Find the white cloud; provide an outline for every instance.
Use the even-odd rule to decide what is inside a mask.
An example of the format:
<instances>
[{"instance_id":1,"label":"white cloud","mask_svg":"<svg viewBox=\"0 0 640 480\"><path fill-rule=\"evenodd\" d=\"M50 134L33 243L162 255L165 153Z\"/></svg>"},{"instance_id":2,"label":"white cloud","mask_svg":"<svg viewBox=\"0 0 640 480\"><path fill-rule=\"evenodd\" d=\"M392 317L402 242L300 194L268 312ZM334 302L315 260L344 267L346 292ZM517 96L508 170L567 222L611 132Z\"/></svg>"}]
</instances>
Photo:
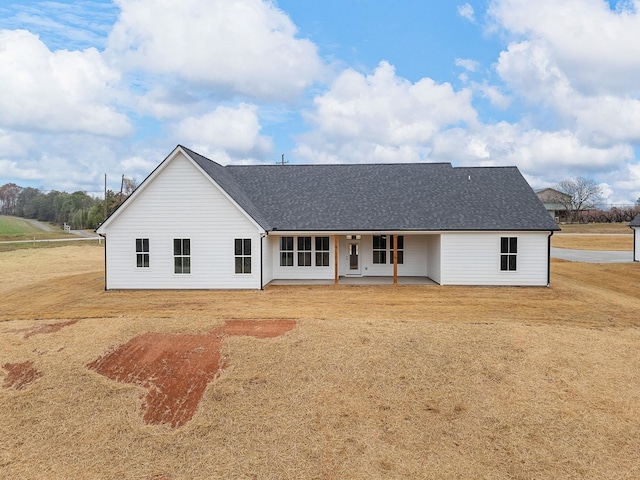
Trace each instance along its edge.
<instances>
[{"instance_id":1,"label":"white cloud","mask_svg":"<svg viewBox=\"0 0 640 480\"><path fill-rule=\"evenodd\" d=\"M456 58L454 64L455 62L455 65L463 68L471 72L475 72L479 69L480 65L481 64L477 61L470 59L468 59Z\"/></svg>"},{"instance_id":2,"label":"white cloud","mask_svg":"<svg viewBox=\"0 0 640 480\"><path fill-rule=\"evenodd\" d=\"M485 165L517 165L531 175L538 175L547 173L551 175L571 175L576 170L596 172L616 168L633 158L633 148L623 144L605 148L598 148L582 143L573 132L567 130L551 131L546 132L533 128L525 128L518 124L510 124L505 121L494 125L485 125L473 132L460 129L451 130L440 135L434 143L434 156L457 159L466 164L472 164L478 161ZM479 156L476 152L483 152Z\"/></svg>"},{"instance_id":3,"label":"white cloud","mask_svg":"<svg viewBox=\"0 0 640 480\"><path fill-rule=\"evenodd\" d=\"M172 0L118 0L121 14L109 37L106 55L125 69L171 75L201 87L214 88L257 98L289 98L299 94L321 75L323 67L313 43L296 37L297 30L286 14L272 3L259 0L183 0L179 2Z\"/></svg>"},{"instance_id":4,"label":"white cloud","mask_svg":"<svg viewBox=\"0 0 640 480\"><path fill-rule=\"evenodd\" d=\"M219 150L227 152L231 156L249 156L256 155L260 156L271 151L272 146L270 138L260 135L261 128L257 112L257 106L248 104L240 104L237 108L221 106L212 111L198 117L189 117L180 122L175 129L177 137L194 144L207 146L207 150Z\"/></svg>"},{"instance_id":5,"label":"white cloud","mask_svg":"<svg viewBox=\"0 0 640 480\"><path fill-rule=\"evenodd\" d=\"M640 93L640 85L637 80L640 76L640 2L627 3L631 8L611 10L607 2L600 0L540 0L533 2L526 0L493 0L488 11L498 25L514 36L516 42L526 39L545 51L548 62L561 70L576 91L587 94L598 94L635 95Z\"/></svg>"},{"instance_id":6,"label":"white cloud","mask_svg":"<svg viewBox=\"0 0 640 480\"><path fill-rule=\"evenodd\" d=\"M474 23L475 23L475 15L473 7L468 3L463 4L465 5L461 5L457 7L458 14L464 18Z\"/></svg>"},{"instance_id":7,"label":"white cloud","mask_svg":"<svg viewBox=\"0 0 640 480\"><path fill-rule=\"evenodd\" d=\"M81 51L59 50L52 52L32 33L22 30L1 30L0 35L0 71L6 72L0 78L0 125L6 128L54 132L64 132L77 131L109 136L122 136L131 132L132 128L126 116L117 112L111 104L115 93L114 89L119 79L118 73L106 66L97 50L93 48Z\"/></svg>"},{"instance_id":8,"label":"white cloud","mask_svg":"<svg viewBox=\"0 0 640 480\"><path fill-rule=\"evenodd\" d=\"M395 75L394 67L382 61L372 74L366 76L351 69L345 70L334 82L326 93L314 99L315 111L308 114L308 119L317 127L316 131L300 138L307 145L299 147L298 154L314 162L321 151L330 151L332 156L341 161L415 161L424 156L424 148L439 131L460 124L475 124L477 115L471 104L471 92L465 89L456 93L449 83L439 84L428 78L424 78L414 83Z\"/></svg>"}]
</instances>

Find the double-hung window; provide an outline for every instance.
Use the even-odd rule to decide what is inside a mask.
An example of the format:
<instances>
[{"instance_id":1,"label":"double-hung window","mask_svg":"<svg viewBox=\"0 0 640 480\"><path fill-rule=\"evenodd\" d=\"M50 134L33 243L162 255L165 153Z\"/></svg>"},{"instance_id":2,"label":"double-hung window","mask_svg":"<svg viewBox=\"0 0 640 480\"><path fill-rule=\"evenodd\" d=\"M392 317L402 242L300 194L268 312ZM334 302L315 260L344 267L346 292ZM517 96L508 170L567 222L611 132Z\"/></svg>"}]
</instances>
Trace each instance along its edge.
<instances>
[{"instance_id":1,"label":"double-hung window","mask_svg":"<svg viewBox=\"0 0 640 480\"><path fill-rule=\"evenodd\" d=\"M312 245L311 241L311 237L297 237L298 262L298 266L312 266L311 257L312 251L311 247Z\"/></svg>"},{"instance_id":2,"label":"double-hung window","mask_svg":"<svg viewBox=\"0 0 640 480\"><path fill-rule=\"evenodd\" d=\"M315 237L315 266L329 266L329 237Z\"/></svg>"},{"instance_id":3,"label":"double-hung window","mask_svg":"<svg viewBox=\"0 0 640 480\"><path fill-rule=\"evenodd\" d=\"M390 239L390 253L391 259L390 263L393 264L392 258L393 260L394 242L395 238L397 238L397 264L403 264L404 254L404 236L401 235L399 236L392 235Z\"/></svg>"},{"instance_id":4,"label":"double-hung window","mask_svg":"<svg viewBox=\"0 0 640 480\"><path fill-rule=\"evenodd\" d=\"M500 271L517 271L517 237L501 237Z\"/></svg>"},{"instance_id":5,"label":"double-hung window","mask_svg":"<svg viewBox=\"0 0 640 480\"><path fill-rule=\"evenodd\" d=\"M280 266L294 266L294 237L280 237Z\"/></svg>"},{"instance_id":6,"label":"double-hung window","mask_svg":"<svg viewBox=\"0 0 640 480\"><path fill-rule=\"evenodd\" d=\"M387 262L386 258L387 252L387 235L373 235L373 264L386 264Z\"/></svg>"},{"instance_id":7,"label":"double-hung window","mask_svg":"<svg viewBox=\"0 0 640 480\"><path fill-rule=\"evenodd\" d=\"M190 239L174 239L174 273L179 274L191 274L190 249Z\"/></svg>"},{"instance_id":8,"label":"double-hung window","mask_svg":"<svg viewBox=\"0 0 640 480\"><path fill-rule=\"evenodd\" d=\"M251 239L235 239L235 252L235 274L251 274Z\"/></svg>"},{"instance_id":9,"label":"double-hung window","mask_svg":"<svg viewBox=\"0 0 640 480\"><path fill-rule=\"evenodd\" d=\"M137 238L136 241L136 264L137 268L149 267L149 238Z\"/></svg>"}]
</instances>

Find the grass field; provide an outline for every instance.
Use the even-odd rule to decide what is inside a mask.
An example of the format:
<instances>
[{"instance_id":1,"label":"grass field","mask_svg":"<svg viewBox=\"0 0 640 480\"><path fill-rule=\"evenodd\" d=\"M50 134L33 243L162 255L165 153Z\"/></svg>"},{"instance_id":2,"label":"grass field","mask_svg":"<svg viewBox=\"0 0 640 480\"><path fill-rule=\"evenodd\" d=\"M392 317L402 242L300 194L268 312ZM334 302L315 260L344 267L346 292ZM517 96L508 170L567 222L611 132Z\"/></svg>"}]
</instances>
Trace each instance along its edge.
<instances>
[{"instance_id":1,"label":"grass field","mask_svg":"<svg viewBox=\"0 0 640 480\"><path fill-rule=\"evenodd\" d=\"M0 388L0 478L262 479L491 478L640 478L640 297L640 264L591 265L552 260L551 288L497 288L381 286L303 286L269 287L263 291L103 291L103 246L76 245L44 250L26 250L0 253L0 365L29 364L40 376L24 389ZM115 382L87 368L88 364L145 332L194 335L214 331L233 319L294 319L294 329L276 338L229 337L221 348L227 367L208 386L192 419L181 428L145 424L141 414L145 388ZM68 323L57 330L45 327L61 322ZM0 373L8 384L8 367Z\"/></svg>"},{"instance_id":2,"label":"grass field","mask_svg":"<svg viewBox=\"0 0 640 480\"><path fill-rule=\"evenodd\" d=\"M61 229L47 224L53 231L46 231L39 228L23 218L0 215L0 241L31 240L36 240L62 238L70 236Z\"/></svg>"}]
</instances>

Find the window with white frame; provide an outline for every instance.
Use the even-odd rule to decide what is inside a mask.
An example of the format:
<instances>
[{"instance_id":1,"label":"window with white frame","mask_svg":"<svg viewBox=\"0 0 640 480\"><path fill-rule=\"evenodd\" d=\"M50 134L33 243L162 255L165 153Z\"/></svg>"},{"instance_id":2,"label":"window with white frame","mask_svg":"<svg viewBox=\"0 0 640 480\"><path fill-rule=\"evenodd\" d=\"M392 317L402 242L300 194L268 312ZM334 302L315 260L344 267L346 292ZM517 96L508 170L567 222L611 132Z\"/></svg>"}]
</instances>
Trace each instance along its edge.
<instances>
[{"instance_id":1,"label":"window with white frame","mask_svg":"<svg viewBox=\"0 0 640 480\"><path fill-rule=\"evenodd\" d=\"M311 259L312 255L312 246L311 237L297 237L297 247L298 255L297 253L298 261L298 266L311 266L312 264Z\"/></svg>"},{"instance_id":2,"label":"window with white frame","mask_svg":"<svg viewBox=\"0 0 640 480\"><path fill-rule=\"evenodd\" d=\"M373 264L387 264L387 235L373 235Z\"/></svg>"},{"instance_id":3,"label":"window with white frame","mask_svg":"<svg viewBox=\"0 0 640 480\"><path fill-rule=\"evenodd\" d=\"M149 238L140 238L136 240L136 264L137 268L149 268Z\"/></svg>"},{"instance_id":4,"label":"window with white frame","mask_svg":"<svg viewBox=\"0 0 640 480\"><path fill-rule=\"evenodd\" d=\"M280 266L294 266L294 237L280 237Z\"/></svg>"},{"instance_id":5,"label":"window with white frame","mask_svg":"<svg viewBox=\"0 0 640 480\"><path fill-rule=\"evenodd\" d=\"M174 239L174 273L179 274L191 274L190 239Z\"/></svg>"},{"instance_id":6,"label":"window with white frame","mask_svg":"<svg viewBox=\"0 0 640 480\"><path fill-rule=\"evenodd\" d=\"M500 271L517 271L517 237L501 237Z\"/></svg>"},{"instance_id":7,"label":"window with white frame","mask_svg":"<svg viewBox=\"0 0 640 480\"><path fill-rule=\"evenodd\" d=\"M234 249L235 261L235 274L251 274L251 239L235 239Z\"/></svg>"},{"instance_id":8,"label":"window with white frame","mask_svg":"<svg viewBox=\"0 0 640 480\"><path fill-rule=\"evenodd\" d=\"M315 237L315 266L329 266L329 237Z\"/></svg>"}]
</instances>

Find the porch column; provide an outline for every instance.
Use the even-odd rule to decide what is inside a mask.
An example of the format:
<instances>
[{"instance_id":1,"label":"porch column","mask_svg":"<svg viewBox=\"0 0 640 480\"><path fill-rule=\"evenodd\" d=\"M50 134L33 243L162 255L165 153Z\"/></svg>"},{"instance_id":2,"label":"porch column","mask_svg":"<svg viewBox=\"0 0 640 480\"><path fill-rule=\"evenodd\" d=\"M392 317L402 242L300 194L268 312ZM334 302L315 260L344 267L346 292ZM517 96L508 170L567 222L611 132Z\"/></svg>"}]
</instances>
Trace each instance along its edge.
<instances>
[{"instance_id":1,"label":"porch column","mask_svg":"<svg viewBox=\"0 0 640 480\"><path fill-rule=\"evenodd\" d=\"M334 235L334 284L338 286L339 280L339 267L338 263L339 257L339 246L338 248L339 242L338 235Z\"/></svg>"},{"instance_id":2,"label":"porch column","mask_svg":"<svg viewBox=\"0 0 640 480\"><path fill-rule=\"evenodd\" d=\"M394 242L393 253L393 284L396 285L398 284L397 258L398 236L394 234L393 238Z\"/></svg>"}]
</instances>

